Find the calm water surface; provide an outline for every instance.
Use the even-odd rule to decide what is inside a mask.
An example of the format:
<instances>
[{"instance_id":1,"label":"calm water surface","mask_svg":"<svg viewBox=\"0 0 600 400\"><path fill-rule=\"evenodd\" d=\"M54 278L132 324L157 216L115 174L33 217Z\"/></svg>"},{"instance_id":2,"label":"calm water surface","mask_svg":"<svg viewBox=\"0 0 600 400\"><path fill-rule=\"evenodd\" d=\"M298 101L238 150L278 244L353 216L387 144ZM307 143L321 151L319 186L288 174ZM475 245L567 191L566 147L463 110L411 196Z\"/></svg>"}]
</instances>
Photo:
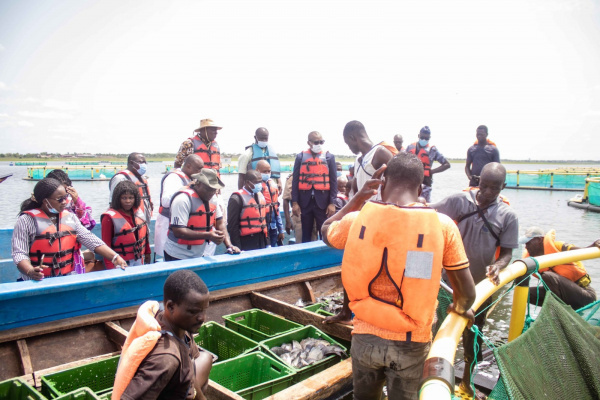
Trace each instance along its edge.
<instances>
[{"instance_id":1,"label":"calm water surface","mask_svg":"<svg viewBox=\"0 0 600 400\"><path fill-rule=\"evenodd\" d=\"M558 239L567 241L580 246L587 246L600 237L600 214L577 209L567 206L567 201L577 193L571 192L559 192L505 189L503 194L507 196L519 217L520 230L535 225L547 230L556 229ZM0 166L0 174L13 173L12 177L0 185L0 228L10 228L14 226L20 203L31 195L36 182L22 180L27 176L27 166L10 166L4 161ZM467 186L468 182L464 173L464 164L454 163L451 169L435 176L432 195L432 203L447 196L458 192ZM108 181L98 181L96 182L74 182L75 187L84 201L93 208L94 218L98 221L102 212L106 210L109 201ZM493 339L505 338L507 333L511 299L507 296L493 314L489 332ZM148 163L148 173L150 190L154 200L156 212L160 190L160 182L165 168L163 163ZM600 259L585 262L595 288L600 291ZM222 179L226 185L224 192L225 200L237 189L237 175L224 175ZM539 165L521 164L507 164L508 169L532 170L566 166L547 164ZM522 248L515 252L515 258L521 254Z\"/></svg>"}]
</instances>

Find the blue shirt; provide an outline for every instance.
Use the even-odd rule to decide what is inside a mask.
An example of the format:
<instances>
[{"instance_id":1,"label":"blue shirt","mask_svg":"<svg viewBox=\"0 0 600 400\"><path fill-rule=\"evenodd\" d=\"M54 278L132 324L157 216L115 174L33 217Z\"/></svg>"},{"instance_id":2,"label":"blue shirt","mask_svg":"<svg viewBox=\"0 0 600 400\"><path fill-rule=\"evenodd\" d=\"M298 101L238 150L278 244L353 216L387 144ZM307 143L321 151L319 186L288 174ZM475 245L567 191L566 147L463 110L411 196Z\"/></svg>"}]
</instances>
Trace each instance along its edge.
<instances>
[{"instance_id":1,"label":"blue shirt","mask_svg":"<svg viewBox=\"0 0 600 400\"><path fill-rule=\"evenodd\" d=\"M486 144L485 146L473 145L468 149L467 154L466 165L470 167L471 174L479 176L483 167L487 164L491 162L500 162L499 153L497 147L492 145Z\"/></svg>"}]
</instances>

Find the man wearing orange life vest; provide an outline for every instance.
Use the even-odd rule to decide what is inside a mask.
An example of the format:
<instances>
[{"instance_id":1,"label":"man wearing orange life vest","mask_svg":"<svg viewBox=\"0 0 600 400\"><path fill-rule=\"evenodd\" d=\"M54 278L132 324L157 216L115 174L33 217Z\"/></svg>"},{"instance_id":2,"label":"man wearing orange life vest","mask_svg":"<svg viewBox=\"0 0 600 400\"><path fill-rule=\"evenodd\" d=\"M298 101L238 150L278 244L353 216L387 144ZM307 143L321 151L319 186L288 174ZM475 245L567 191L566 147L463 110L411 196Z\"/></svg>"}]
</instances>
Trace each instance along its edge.
<instances>
[{"instance_id":1,"label":"man wearing orange life vest","mask_svg":"<svg viewBox=\"0 0 600 400\"><path fill-rule=\"evenodd\" d=\"M399 153L385 166L381 167L343 209L325 222L322 229L324 240L329 246L344 250L342 265L342 280L346 294L345 305L342 313L349 317L349 308L354 312L352 339L352 358L354 398L358 400L378 400L386 383L389 399L416 399L425 360L430 347L432 326L442 269L446 270L454 288L454 300L449 309L472 320L474 314L470 308L475 298L475 287L468 268L468 262L457 227L450 218L417 202L423 178L423 165L416 156L408 153ZM366 202L380 187L382 201ZM397 229L398 225L404 227L400 233ZM379 179L385 170L384 180Z\"/></svg>"},{"instance_id":2,"label":"man wearing orange life vest","mask_svg":"<svg viewBox=\"0 0 600 400\"><path fill-rule=\"evenodd\" d=\"M202 158L205 168L216 170L218 176L221 162L220 151L219 146L215 139L216 139L218 132L222 127L217 125L212 119L204 119L200 121L200 127L194 130L195 135L189 138L182 143L175 159L174 168L181 168L186 157L190 154L197 154Z\"/></svg>"},{"instance_id":3,"label":"man wearing orange life vest","mask_svg":"<svg viewBox=\"0 0 600 400\"><path fill-rule=\"evenodd\" d=\"M195 154L190 154L184 159L183 166L179 169L175 168L171 171L165 174L161 180L160 202L159 213L156 218L155 231L155 238L154 242L155 248L155 252L157 256L164 257L164 247L167 240L170 218L170 206L173 195L181 188L191 183L191 176L200 172L204 166L204 162L202 161L201 157Z\"/></svg>"},{"instance_id":4,"label":"man wearing orange life vest","mask_svg":"<svg viewBox=\"0 0 600 400\"><path fill-rule=\"evenodd\" d=\"M138 187L142 201L141 211L144 212L147 223L150 224L153 209L153 205L147 180L144 177L147 171L147 165L146 160L143 154L133 152L128 157L127 164L127 168L119 172L112 177L109 183L110 192L109 197L112 202L114 188L121 182L125 180L132 181Z\"/></svg>"},{"instance_id":5,"label":"man wearing orange life vest","mask_svg":"<svg viewBox=\"0 0 600 400\"><path fill-rule=\"evenodd\" d=\"M153 337L154 345L141 360L134 350L129 353L128 349L137 347L134 338L130 338L133 328L128 336L126 344L131 344L124 349L116 376L112 399L128 400L151 399L165 400L182 399L192 399L201 400L205 399L204 393L208 386L208 378L212 365L212 357L208 352L199 350L191 335L196 333L205 320L209 301L209 293L205 284L196 273L189 270L177 270L166 279L163 290L164 310L157 313L149 327L142 327L137 319L135 323L147 332L140 332L140 339Z\"/></svg>"},{"instance_id":6,"label":"man wearing orange life vest","mask_svg":"<svg viewBox=\"0 0 600 400\"><path fill-rule=\"evenodd\" d=\"M590 284L591 279L581 261L560 265L546 269L539 270L541 277L552 293L576 310L596 301L596 293ZM524 236L519 239L520 243L525 244L526 250L523 257L536 257L565 251L578 250L579 248L571 244L556 240L556 233L554 229L546 233L538 227L532 227L527 230ZM547 291L544 286L529 288L530 303L542 305ZM587 247L600 247L600 238Z\"/></svg>"},{"instance_id":7,"label":"man wearing orange life vest","mask_svg":"<svg viewBox=\"0 0 600 400\"><path fill-rule=\"evenodd\" d=\"M469 187L475 187L479 186L480 173L485 165L491 162L500 162L499 151L495 144L487 139L488 135L488 128L484 125L480 125L476 131L477 142L468 149L465 168L465 172L469 180Z\"/></svg>"},{"instance_id":8,"label":"man wearing orange life vest","mask_svg":"<svg viewBox=\"0 0 600 400\"><path fill-rule=\"evenodd\" d=\"M279 190L277 185L271 178L271 165L265 160L259 160L256 165L256 170L261 174L262 182L262 193L268 206L267 213L267 222L269 242L271 247L281 246L283 245L284 233L283 225L280 213Z\"/></svg>"},{"instance_id":9,"label":"man wearing orange life vest","mask_svg":"<svg viewBox=\"0 0 600 400\"><path fill-rule=\"evenodd\" d=\"M192 183L187 187L181 189L172 197L170 209L170 224L164 251L165 261L172 261L202 257L206 246L209 241L219 244L224 242L229 253L239 253L239 248L232 246L226 231L225 224L221 210L212 200L216 192L224 187L223 183L218 177L216 172L211 169L203 168L201 172L192 176Z\"/></svg>"},{"instance_id":10,"label":"man wearing orange life vest","mask_svg":"<svg viewBox=\"0 0 600 400\"><path fill-rule=\"evenodd\" d=\"M227 211L228 216L227 227L232 243L243 250L253 250L266 248L268 243L267 213L269 208L262 193L262 178L260 173L255 170L249 170L246 174L243 188L238 191L233 193L229 200Z\"/></svg>"},{"instance_id":11,"label":"man wearing orange life vest","mask_svg":"<svg viewBox=\"0 0 600 400\"><path fill-rule=\"evenodd\" d=\"M334 156L327 151L323 151L322 147L325 142L320 132L314 131L309 133L307 143L309 148L296 156L293 172L292 193L292 211L294 215L300 215L302 227L302 243L310 243L313 226L316 223L318 233L324 221L335 213L334 199L337 195L337 170Z\"/></svg>"},{"instance_id":12,"label":"man wearing orange life vest","mask_svg":"<svg viewBox=\"0 0 600 400\"><path fill-rule=\"evenodd\" d=\"M406 151L416 155L423 162L424 170L423 191L421 195L428 203L431 199L432 183L432 175L443 172L451 167L450 163L445 158L438 150L435 145L430 145L431 132L429 126L425 126L420 130L419 137L419 141L411 144L407 146ZM439 167L432 169L432 165L435 160L441 164Z\"/></svg>"}]
</instances>

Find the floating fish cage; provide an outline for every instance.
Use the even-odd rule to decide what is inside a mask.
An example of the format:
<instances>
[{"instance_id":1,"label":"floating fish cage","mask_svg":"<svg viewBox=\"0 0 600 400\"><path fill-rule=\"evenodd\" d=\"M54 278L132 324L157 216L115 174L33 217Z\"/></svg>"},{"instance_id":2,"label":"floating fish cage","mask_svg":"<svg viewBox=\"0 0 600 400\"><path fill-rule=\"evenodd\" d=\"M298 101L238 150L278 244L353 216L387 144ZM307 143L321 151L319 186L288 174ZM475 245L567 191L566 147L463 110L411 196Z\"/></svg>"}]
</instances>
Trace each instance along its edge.
<instances>
[{"instance_id":1,"label":"floating fish cage","mask_svg":"<svg viewBox=\"0 0 600 400\"><path fill-rule=\"evenodd\" d=\"M31 162L27 161L29 162L15 162L14 165L17 166L43 166L47 165L47 162Z\"/></svg>"},{"instance_id":2,"label":"floating fish cage","mask_svg":"<svg viewBox=\"0 0 600 400\"><path fill-rule=\"evenodd\" d=\"M592 178L587 178L585 181L584 195L578 195L568 201L567 205L577 208L595 212L600 212L600 177L596 177Z\"/></svg>"},{"instance_id":3,"label":"floating fish cage","mask_svg":"<svg viewBox=\"0 0 600 400\"><path fill-rule=\"evenodd\" d=\"M50 171L57 169L61 169L66 173L72 181L100 181L109 180L116 174L127 167L126 165L108 165L96 166L92 165L76 166L64 165L66 166L57 166L29 167L27 170L27 177L23 178L26 180L33 180L37 181L45 178Z\"/></svg>"},{"instance_id":4,"label":"floating fish cage","mask_svg":"<svg viewBox=\"0 0 600 400\"><path fill-rule=\"evenodd\" d=\"M584 189L587 178L600 177L600 168L596 167L588 168L567 168L551 169L532 171L515 170L507 172L506 182L507 188L516 189L551 190L562 191L579 191Z\"/></svg>"},{"instance_id":5,"label":"floating fish cage","mask_svg":"<svg viewBox=\"0 0 600 400\"><path fill-rule=\"evenodd\" d=\"M225 164L219 169L220 174L237 174L238 170L237 165L229 164ZM286 164L282 164L279 171L288 173L292 172L293 166ZM173 163L165 164L165 170L163 173L167 173L172 171L174 167Z\"/></svg>"}]
</instances>

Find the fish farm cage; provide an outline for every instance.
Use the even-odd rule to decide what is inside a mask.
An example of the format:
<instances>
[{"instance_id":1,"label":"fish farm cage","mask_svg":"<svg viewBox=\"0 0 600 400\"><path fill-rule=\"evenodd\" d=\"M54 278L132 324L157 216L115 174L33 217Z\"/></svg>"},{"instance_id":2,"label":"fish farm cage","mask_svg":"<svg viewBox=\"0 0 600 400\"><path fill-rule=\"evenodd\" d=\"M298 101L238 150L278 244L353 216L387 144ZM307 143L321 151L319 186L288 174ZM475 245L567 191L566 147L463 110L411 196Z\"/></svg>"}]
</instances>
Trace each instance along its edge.
<instances>
[{"instance_id":1,"label":"fish farm cage","mask_svg":"<svg viewBox=\"0 0 600 400\"><path fill-rule=\"evenodd\" d=\"M600 177L600 167L586 167L582 168L569 168L549 169L533 171L515 170L507 171L506 183L508 188L513 189L555 190L560 191L579 191L584 190L587 178Z\"/></svg>"},{"instance_id":2,"label":"fish farm cage","mask_svg":"<svg viewBox=\"0 0 600 400\"><path fill-rule=\"evenodd\" d=\"M86 165L80 166L65 165L61 166L35 166L27 168L27 177L22 179L36 181L44 179L49 172L56 169L61 169L66 173L72 181L98 181L109 180L116 174L127 167L126 165Z\"/></svg>"}]
</instances>

